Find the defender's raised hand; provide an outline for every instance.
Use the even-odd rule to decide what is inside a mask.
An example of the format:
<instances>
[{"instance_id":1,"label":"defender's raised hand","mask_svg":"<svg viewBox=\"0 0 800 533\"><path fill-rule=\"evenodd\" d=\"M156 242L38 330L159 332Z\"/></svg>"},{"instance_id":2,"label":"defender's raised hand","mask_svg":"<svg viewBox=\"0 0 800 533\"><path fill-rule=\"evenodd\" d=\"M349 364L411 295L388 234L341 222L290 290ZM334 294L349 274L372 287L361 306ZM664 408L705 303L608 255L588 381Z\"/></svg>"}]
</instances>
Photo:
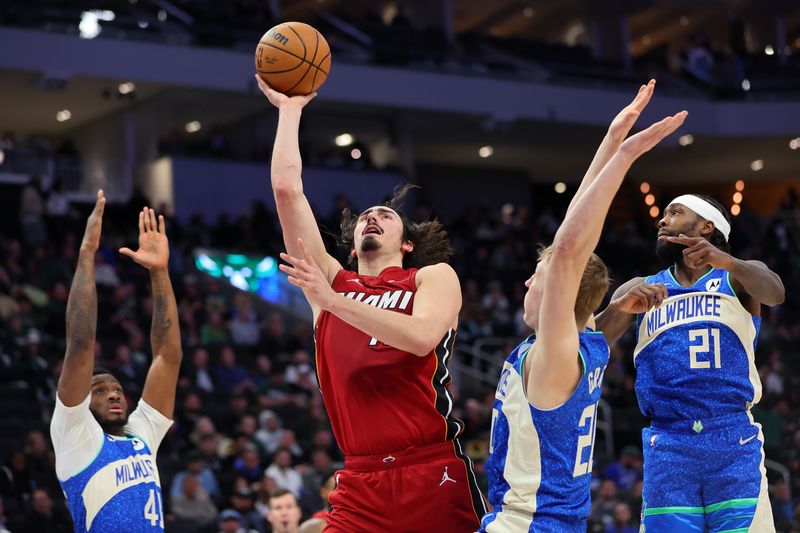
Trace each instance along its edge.
<instances>
[{"instance_id":1,"label":"defender's raised hand","mask_svg":"<svg viewBox=\"0 0 800 533\"><path fill-rule=\"evenodd\" d=\"M656 83L656 80L650 80L648 84L641 86L637 95L632 102L620 111L613 120L609 127L608 134L615 143L621 143L625 138L643 110L648 104L653 94Z\"/></svg>"},{"instance_id":2,"label":"defender's raised hand","mask_svg":"<svg viewBox=\"0 0 800 533\"><path fill-rule=\"evenodd\" d=\"M119 249L120 253L129 257L142 266L150 270L167 268L169 257L169 247L165 229L165 223L163 215L159 215L158 222L153 209L146 207L139 213L139 249L134 251L126 247Z\"/></svg>"},{"instance_id":3,"label":"defender's raised hand","mask_svg":"<svg viewBox=\"0 0 800 533\"><path fill-rule=\"evenodd\" d=\"M682 125L688 113L687 111L682 111L672 116L669 116L630 137L623 142L620 148L620 152L635 160L658 144L662 140L673 132Z\"/></svg>"},{"instance_id":4,"label":"defender's raised hand","mask_svg":"<svg viewBox=\"0 0 800 533\"><path fill-rule=\"evenodd\" d=\"M88 218L87 223L80 250L81 252L94 253L99 248L99 244L102 227L102 218L106 201L103 190L101 188L97 193L97 198L95 206L92 212Z\"/></svg>"}]
</instances>

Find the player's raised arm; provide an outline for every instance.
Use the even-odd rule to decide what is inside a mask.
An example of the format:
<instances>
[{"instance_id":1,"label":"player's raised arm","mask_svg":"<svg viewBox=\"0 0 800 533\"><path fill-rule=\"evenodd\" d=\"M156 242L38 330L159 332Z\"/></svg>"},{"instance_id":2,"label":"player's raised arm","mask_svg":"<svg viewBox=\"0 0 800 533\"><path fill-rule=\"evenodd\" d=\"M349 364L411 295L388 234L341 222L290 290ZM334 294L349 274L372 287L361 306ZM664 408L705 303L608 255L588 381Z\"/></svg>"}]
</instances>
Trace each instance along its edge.
<instances>
[{"instance_id":1,"label":"player's raised arm","mask_svg":"<svg viewBox=\"0 0 800 533\"><path fill-rule=\"evenodd\" d=\"M544 277L542 302L537 341L539 347L531 361L528 388L529 399L535 391L538 407L552 407L562 402L577 382L580 372L577 355L579 342L574 307L584 269L591 254L598 242L607 211L625 175L633 162L681 125L688 114L684 111L660 121L626 140L579 199L557 231Z\"/></svg>"},{"instance_id":2,"label":"player's raised arm","mask_svg":"<svg viewBox=\"0 0 800 533\"><path fill-rule=\"evenodd\" d=\"M321 270L315 263L304 243L300 241L298 246L303 254L302 259L281 253L281 258L293 266L280 265L280 269L289 274L289 281L302 288L309 302L318 309L327 310L349 324L378 340L395 348L412 353L421 357L430 354L450 328L454 328L462 304L460 284L454 270L447 263L440 263L421 268L416 275L417 290L412 315L406 315L375 307L337 294L326 281Z\"/></svg>"},{"instance_id":3,"label":"player's raised arm","mask_svg":"<svg viewBox=\"0 0 800 533\"><path fill-rule=\"evenodd\" d=\"M151 329L151 339L153 358L143 389L142 400L168 418L172 418L178 377L182 355L177 308L175 297L168 271L169 247L163 214L156 219L155 211L146 207L139 214L139 248L135 251L128 248L120 248L120 252L149 270L153 295L153 313Z\"/></svg>"},{"instance_id":4,"label":"player's raised arm","mask_svg":"<svg viewBox=\"0 0 800 533\"><path fill-rule=\"evenodd\" d=\"M297 239L301 238L305 243L313 258L320 267L329 283L333 281L336 274L342 267L334 258L327 253L316 221L307 198L304 194L301 174L302 164L299 147L299 126L303 107L315 97L316 93L305 96L297 96L289 97L273 90L256 74L256 79L260 89L279 112L279 117L271 164L271 182L286 249L290 255L301 257L302 253L297 246Z\"/></svg>"},{"instance_id":5,"label":"player's raised arm","mask_svg":"<svg viewBox=\"0 0 800 533\"><path fill-rule=\"evenodd\" d=\"M88 219L79 254L77 267L73 278L66 311L66 327L67 347L62 371L58 384L58 397L65 406L70 407L78 405L86 399L90 392L94 360L94 349L97 320L97 298L95 280L95 255L98 250L102 226L102 219L106 200L103 191L99 189L95 206Z\"/></svg>"},{"instance_id":6,"label":"player's raised arm","mask_svg":"<svg viewBox=\"0 0 800 533\"><path fill-rule=\"evenodd\" d=\"M648 104L653 94L656 81L651 79L648 84L641 86L635 98L615 116L594 157L582 180L578 190L573 197L568 207L566 215L570 215L577 202L586 190L594 181L599 173L617 151L627 136L642 111Z\"/></svg>"}]
</instances>

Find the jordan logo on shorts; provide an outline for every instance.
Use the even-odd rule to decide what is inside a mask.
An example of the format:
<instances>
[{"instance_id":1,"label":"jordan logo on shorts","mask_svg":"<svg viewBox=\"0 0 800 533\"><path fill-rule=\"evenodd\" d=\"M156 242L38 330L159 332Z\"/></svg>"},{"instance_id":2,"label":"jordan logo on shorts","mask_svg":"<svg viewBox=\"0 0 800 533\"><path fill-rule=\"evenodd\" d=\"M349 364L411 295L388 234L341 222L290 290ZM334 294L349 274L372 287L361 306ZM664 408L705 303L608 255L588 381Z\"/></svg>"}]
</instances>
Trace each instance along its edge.
<instances>
[{"instance_id":1,"label":"jordan logo on shorts","mask_svg":"<svg viewBox=\"0 0 800 533\"><path fill-rule=\"evenodd\" d=\"M442 486L445 482L449 481L455 483L456 483L456 480L450 477L449 476L448 472L448 468L446 465L445 467L442 479L439 485L440 486Z\"/></svg>"}]
</instances>

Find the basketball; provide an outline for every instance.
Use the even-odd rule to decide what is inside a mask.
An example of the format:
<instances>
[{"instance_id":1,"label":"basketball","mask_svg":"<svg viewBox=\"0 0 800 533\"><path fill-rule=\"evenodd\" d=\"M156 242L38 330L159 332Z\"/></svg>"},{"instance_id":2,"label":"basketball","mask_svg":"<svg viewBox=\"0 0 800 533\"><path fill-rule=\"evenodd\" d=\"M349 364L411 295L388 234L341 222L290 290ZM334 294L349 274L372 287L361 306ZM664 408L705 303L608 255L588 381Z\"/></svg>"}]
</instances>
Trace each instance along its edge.
<instances>
[{"instance_id":1,"label":"basketball","mask_svg":"<svg viewBox=\"0 0 800 533\"><path fill-rule=\"evenodd\" d=\"M325 81L330 71L331 57L329 45L323 36L312 26L298 22L286 22L273 27L262 36L258 44L255 55L255 63L257 74L275 90L290 96L297 95L306 95L318 90Z\"/></svg>"}]
</instances>

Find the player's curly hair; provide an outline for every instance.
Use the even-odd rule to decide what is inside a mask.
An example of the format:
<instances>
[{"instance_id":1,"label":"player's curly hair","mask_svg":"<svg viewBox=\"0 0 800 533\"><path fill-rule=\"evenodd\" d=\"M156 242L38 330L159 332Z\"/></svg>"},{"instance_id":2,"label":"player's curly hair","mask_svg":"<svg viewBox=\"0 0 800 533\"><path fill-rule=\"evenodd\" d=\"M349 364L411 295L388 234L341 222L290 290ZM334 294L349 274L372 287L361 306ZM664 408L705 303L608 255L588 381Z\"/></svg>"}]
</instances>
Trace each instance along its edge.
<instances>
[{"instance_id":1,"label":"player's curly hair","mask_svg":"<svg viewBox=\"0 0 800 533\"><path fill-rule=\"evenodd\" d=\"M398 213L403 225L403 234L402 238L404 242L411 241L414 245L413 250L405 254L403 258L403 268L419 268L443 262L447 263L453 254L448 235L444 227L438 219L433 219L418 223L410 221L399 208L410 190L419 187L412 184L405 184L396 186L390 199L382 204ZM347 250L348 254L347 268L358 270L358 257L351 253L354 247L354 233L359 215L352 213L349 208L342 211L340 226L341 231L337 244Z\"/></svg>"},{"instance_id":2,"label":"player's curly hair","mask_svg":"<svg viewBox=\"0 0 800 533\"><path fill-rule=\"evenodd\" d=\"M717 248L727 253L730 253L730 244L719 229L715 228L711 235L708 237L708 241ZM731 223L731 219L726 208L722 204L712 197L706 195L694 194L693 195L709 203L718 210L729 224Z\"/></svg>"}]
</instances>

